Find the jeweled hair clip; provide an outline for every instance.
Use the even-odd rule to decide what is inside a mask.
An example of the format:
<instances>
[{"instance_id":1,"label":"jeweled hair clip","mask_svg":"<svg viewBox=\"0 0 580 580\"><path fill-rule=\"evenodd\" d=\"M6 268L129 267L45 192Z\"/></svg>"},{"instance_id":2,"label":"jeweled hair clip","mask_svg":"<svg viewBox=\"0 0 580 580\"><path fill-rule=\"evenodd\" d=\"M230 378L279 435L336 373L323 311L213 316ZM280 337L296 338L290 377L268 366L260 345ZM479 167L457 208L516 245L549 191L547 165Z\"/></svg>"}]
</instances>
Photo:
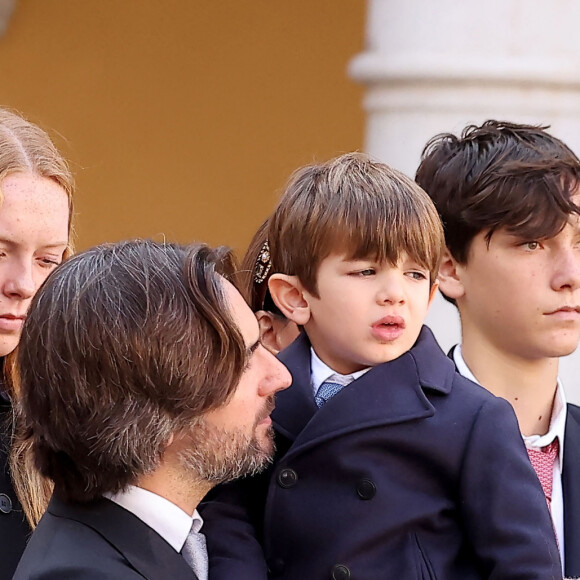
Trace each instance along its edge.
<instances>
[{"instance_id":1,"label":"jeweled hair clip","mask_svg":"<svg viewBox=\"0 0 580 580\"><path fill-rule=\"evenodd\" d=\"M262 246L258 254L255 265L254 270L254 281L257 285L263 283L266 279L272 267L270 251L268 240L266 240Z\"/></svg>"}]
</instances>

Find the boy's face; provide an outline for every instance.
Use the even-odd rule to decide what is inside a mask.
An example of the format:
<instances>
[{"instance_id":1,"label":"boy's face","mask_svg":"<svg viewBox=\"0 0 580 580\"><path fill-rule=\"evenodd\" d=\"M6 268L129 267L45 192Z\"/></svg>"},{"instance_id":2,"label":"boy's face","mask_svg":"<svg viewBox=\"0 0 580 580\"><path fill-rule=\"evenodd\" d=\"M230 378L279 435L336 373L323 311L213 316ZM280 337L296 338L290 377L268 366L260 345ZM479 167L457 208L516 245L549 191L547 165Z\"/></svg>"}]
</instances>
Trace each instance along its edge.
<instances>
[{"instance_id":1,"label":"boy's face","mask_svg":"<svg viewBox=\"0 0 580 580\"><path fill-rule=\"evenodd\" d=\"M305 328L314 349L319 357L336 372L346 374L395 359L410 349L417 338L436 288L430 285L429 272L404 254L395 267L370 260L347 260L344 256L333 254L321 261L317 275L318 299L304 290L304 298L308 303L310 316Z\"/></svg>"},{"instance_id":2,"label":"boy's face","mask_svg":"<svg viewBox=\"0 0 580 580\"><path fill-rule=\"evenodd\" d=\"M494 231L488 247L483 231L472 240L466 265L455 264L458 291L455 296L461 317L464 340L468 337L476 348L490 348L528 360L563 356L575 351L580 337L580 225L574 216L561 232L548 240L530 240L511 235L504 230ZM448 282L442 278L441 289L446 295Z\"/></svg>"}]
</instances>

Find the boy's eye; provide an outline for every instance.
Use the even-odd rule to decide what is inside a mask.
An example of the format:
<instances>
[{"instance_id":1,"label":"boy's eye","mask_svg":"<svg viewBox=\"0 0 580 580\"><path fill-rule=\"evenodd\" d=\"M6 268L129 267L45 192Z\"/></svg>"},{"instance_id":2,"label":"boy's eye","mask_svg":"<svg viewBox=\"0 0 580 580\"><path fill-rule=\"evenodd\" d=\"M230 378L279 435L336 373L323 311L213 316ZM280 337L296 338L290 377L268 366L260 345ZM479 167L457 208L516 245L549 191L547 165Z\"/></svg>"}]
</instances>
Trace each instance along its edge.
<instances>
[{"instance_id":1,"label":"boy's eye","mask_svg":"<svg viewBox=\"0 0 580 580\"><path fill-rule=\"evenodd\" d=\"M366 268L368 269L361 270L355 273L356 274L360 276L365 277L371 276L375 274L375 270L371 268Z\"/></svg>"},{"instance_id":2,"label":"boy's eye","mask_svg":"<svg viewBox=\"0 0 580 580\"><path fill-rule=\"evenodd\" d=\"M537 249L540 247L540 243L537 241L528 241L521 244L525 249L530 250L532 251Z\"/></svg>"},{"instance_id":3,"label":"boy's eye","mask_svg":"<svg viewBox=\"0 0 580 580\"><path fill-rule=\"evenodd\" d=\"M406 274L412 278L418 280L423 280L427 279L427 275L424 273L420 271L411 271Z\"/></svg>"}]
</instances>

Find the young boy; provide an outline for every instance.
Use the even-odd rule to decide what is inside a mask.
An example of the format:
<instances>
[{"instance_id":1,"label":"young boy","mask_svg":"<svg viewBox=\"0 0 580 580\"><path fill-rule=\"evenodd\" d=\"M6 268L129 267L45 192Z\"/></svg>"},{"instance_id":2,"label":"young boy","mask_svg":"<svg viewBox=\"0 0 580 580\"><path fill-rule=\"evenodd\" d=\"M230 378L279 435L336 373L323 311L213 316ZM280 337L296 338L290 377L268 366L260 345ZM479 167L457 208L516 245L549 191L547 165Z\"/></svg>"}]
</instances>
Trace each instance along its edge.
<instances>
[{"instance_id":1,"label":"young boy","mask_svg":"<svg viewBox=\"0 0 580 580\"><path fill-rule=\"evenodd\" d=\"M268 285L274 301L286 317L304 328L304 333L279 356L294 376L291 388L277 397L273 419L279 451L267 477L248 480L226 491L205 509L211 578L255 580L267 576L246 520L233 518L237 506L223 503L233 495L249 504L267 560L270 578L356 580L444 578L448 580L561 578L558 552L545 500L518 433L516 420L510 405L460 376L422 323L437 286L436 279L443 243L443 231L437 213L427 195L407 177L361 154L348 154L324 164L304 168L294 174L270 221L269 237L273 274Z\"/></svg>"},{"instance_id":2,"label":"young boy","mask_svg":"<svg viewBox=\"0 0 580 580\"><path fill-rule=\"evenodd\" d=\"M450 134L440 135L431 140L425 149L416 179L432 198L443 220L447 246L439 273L440 289L445 297L457 305L462 324L462 343L451 354L460 373L512 403L531 460L542 482L551 512L566 576L580 576L580 408L566 403L564 391L558 380L558 357L574 352L580 336L580 253L579 204L580 162L567 146L538 127L488 121L480 127L468 126L459 138Z\"/></svg>"}]
</instances>

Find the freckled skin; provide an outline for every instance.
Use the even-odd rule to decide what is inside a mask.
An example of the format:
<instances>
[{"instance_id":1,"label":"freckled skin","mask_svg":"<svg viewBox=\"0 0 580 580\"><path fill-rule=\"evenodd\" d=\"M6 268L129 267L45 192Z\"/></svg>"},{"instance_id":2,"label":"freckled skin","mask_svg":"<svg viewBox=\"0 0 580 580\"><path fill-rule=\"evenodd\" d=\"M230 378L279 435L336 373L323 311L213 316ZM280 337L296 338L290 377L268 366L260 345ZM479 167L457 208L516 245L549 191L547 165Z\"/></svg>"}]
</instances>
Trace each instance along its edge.
<instances>
[{"instance_id":1,"label":"freckled skin","mask_svg":"<svg viewBox=\"0 0 580 580\"><path fill-rule=\"evenodd\" d=\"M31 300L37 290L48 275L62 259L68 240L68 226L69 218L68 199L66 193L57 183L52 180L29 173L14 173L5 177L0 184L2 199L0 206L0 357L9 354L17 345L21 330L21 321L14 318L25 315Z\"/></svg>"}]
</instances>

